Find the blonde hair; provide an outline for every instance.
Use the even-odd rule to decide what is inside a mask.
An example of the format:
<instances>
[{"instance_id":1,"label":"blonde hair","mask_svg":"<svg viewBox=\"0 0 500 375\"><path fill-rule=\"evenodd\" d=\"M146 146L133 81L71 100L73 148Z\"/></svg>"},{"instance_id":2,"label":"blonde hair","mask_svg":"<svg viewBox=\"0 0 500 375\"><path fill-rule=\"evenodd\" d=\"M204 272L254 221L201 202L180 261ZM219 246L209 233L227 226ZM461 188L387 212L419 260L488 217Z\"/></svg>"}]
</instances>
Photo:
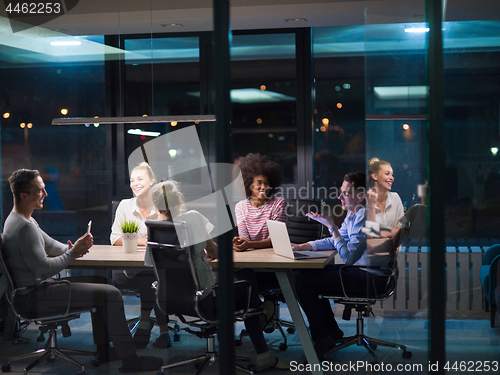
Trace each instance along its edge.
<instances>
[{"instance_id":1,"label":"blonde hair","mask_svg":"<svg viewBox=\"0 0 500 375\"><path fill-rule=\"evenodd\" d=\"M165 216L171 220L175 217L182 213L184 209L184 202L182 194L180 191L178 182L171 180L166 180L168 181L163 181L156 184L151 188L151 192L153 203L158 211L165 211Z\"/></svg>"},{"instance_id":2,"label":"blonde hair","mask_svg":"<svg viewBox=\"0 0 500 375\"><path fill-rule=\"evenodd\" d=\"M369 183L372 187L375 183L375 179L374 181L371 174L378 174L379 171L382 165L389 165L390 167L390 163L386 161L380 160L378 158L374 157L375 158L370 159L368 169Z\"/></svg>"},{"instance_id":3,"label":"blonde hair","mask_svg":"<svg viewBox=\"0 0 500 375\"><path fill-rule=\"evenodd\" d=\"M133 172L137 170L143 170L147 171L149 177L153 182L154 183L156 181L154 173L152 169L148 163L146 162L141 162L140 164L135 167L134 167L130 173L131 176Z\"/></svg>"}]
</instances>

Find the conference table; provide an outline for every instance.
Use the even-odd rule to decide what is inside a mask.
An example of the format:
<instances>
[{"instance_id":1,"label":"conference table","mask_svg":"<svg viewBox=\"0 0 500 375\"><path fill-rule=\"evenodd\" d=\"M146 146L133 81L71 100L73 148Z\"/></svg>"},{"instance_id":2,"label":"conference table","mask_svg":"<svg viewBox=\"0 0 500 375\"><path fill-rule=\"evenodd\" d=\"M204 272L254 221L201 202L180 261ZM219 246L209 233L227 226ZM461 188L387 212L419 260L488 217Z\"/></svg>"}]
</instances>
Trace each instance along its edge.
<instances>
[{"instance_id":1,"label":"conference table","mask_svg":"<svg viewBox=\"0 0 500 375\"><path fill-rule=\"evenodd\" d=\"M294 269L322 269L333 260L336 251L332 250L323 252L327 257L320 258L297 260L289 259L275 254L272 248L249 250L242 252L233 252L234 268L252 268L256 270L270 270L275 272L306 358L313 370L313 374L322 374L320 363L316 354L303 317L298 304L292 282ZM124 253L122 246L100 245L94 245L84 257L75 259L68 268L125 269L144 268L144 262L145 248L139 248L136 253ZM210 263L215 269L217 266L217 260Z\"/></svg>"}]
</instances>

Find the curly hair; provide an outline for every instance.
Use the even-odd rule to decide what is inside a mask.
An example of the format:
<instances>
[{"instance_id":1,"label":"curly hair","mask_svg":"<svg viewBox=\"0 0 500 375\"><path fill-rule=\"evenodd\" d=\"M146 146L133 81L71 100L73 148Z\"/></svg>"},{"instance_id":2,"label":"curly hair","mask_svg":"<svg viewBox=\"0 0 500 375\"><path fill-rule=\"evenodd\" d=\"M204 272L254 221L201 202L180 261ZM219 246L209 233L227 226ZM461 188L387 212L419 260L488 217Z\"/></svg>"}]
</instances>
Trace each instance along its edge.
<instances>
[{"instance_id":1,"label":"curly hair","mask_svg":"<svg viewBox=\"0 0 500 375\"><path fill-rule=\"evenodd\" d=\"M258 154L248 154L242 161L240 165L246 194L248 197L252 196L252 184L255 177L262 174L268 178L271 186L270 195L272 196L280 185L282 180L280 166L275 162L271 160L266 156L261 155L257 153Z\"/></svg>"}]
</instances>

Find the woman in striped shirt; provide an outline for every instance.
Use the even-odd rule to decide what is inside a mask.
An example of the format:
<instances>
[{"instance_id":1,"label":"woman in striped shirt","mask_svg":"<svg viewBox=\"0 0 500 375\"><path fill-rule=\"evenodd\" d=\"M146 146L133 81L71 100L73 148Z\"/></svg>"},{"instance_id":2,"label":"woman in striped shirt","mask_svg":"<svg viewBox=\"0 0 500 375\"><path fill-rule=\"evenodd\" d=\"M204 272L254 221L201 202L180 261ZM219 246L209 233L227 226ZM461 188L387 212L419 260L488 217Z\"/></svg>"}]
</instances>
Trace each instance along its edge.
<instances>
[{"instance_id":1,"label":"woman in striped shirt","mask_svg":"<svg viewBox=\"0 0 500 375\"><path fill-rule=\"evenodd\" d=\"M233 238L233 249L236 251L244 251L250 248L267 248L272 247L266 222L266 219L286 222L286 202L284 198L273 196L281 182L280 168L278 164L272 161L268 157L257 154L250 154L241 161L240 167L244 183L246 194L248 198L237 203L235 209L238 228L238 236Z\"/></svg>"}]
</instances>

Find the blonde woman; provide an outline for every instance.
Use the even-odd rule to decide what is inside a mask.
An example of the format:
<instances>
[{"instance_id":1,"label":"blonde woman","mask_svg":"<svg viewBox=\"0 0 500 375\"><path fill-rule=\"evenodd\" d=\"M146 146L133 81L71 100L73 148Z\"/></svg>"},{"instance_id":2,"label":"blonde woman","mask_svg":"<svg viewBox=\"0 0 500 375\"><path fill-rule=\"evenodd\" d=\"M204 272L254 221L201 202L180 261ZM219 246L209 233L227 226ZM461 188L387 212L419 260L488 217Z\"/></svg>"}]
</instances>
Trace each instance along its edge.
<instances>
[{"instance_id":1,"label":"blonde woman","mask_svg":"<svg viewBox=\"0 0 500 375\"><path fill-rule=\"evenodd\" d=\"M404 208L401 199L397 193L391 191L394 180L394 173L390 163L373 157L369 162L368 175L369 173L369 182L372 188L367 191L367 219L371 221L376 221L383 227L391 228L391 231L381 231L381 237L393 237L397 232L401 225L401 220L404 214Z\"/></svg>"},{"instance_id":2,"label":"blonde woman","mask_svg":"<svg viewBox=\"0 0 500 375\"><path fill-rule=\"evenodd\" d=\"M122 234L121 225L126 221L134 221L139 225L138 240L138 246L145 246L147 241L147 228L144 221L158 219L158 213L153 203L151 195L151 188L155 182L155 176L148 163L144 162L132 169L130 176L130 187L134 195L133 198L122 200L117 208L110 236L111 245L122 245ZM138 272L122 271L113 271L113 282L139 289L141 304L140 323L134 335L134 340L137 348L142 349L148 345L152 329L154 325L150 320L151 312L154 308L157 321L160 328L160 336L154 341L153 345L162 348L167 348L171 346L171 342L168 332L168 318L157 306L155 300L155 291L150 285L156 280L153 269Z\"/></svg>"},{"instance_id":3,"label":"blonde woman","mask_svg":"<svg viewBox=\"0 0 500 375\"><path fill-rule=\"evenodd\" d=\"M136 221L139 226L139 233L138 246L145 246L147 241L147 229L144 223L146 219L157 219L158 215L153 203L151 196L151 188L155 182L155 175L148 163L144 162L134 168L130 174L130 187L135 197L129 199L125 199L121 201L117 208L114 221L112 226L110 240L111 244L121 246L122 242L121 236L122 234L121 225L126 221Z\"/></svg>"}]
</instances>

